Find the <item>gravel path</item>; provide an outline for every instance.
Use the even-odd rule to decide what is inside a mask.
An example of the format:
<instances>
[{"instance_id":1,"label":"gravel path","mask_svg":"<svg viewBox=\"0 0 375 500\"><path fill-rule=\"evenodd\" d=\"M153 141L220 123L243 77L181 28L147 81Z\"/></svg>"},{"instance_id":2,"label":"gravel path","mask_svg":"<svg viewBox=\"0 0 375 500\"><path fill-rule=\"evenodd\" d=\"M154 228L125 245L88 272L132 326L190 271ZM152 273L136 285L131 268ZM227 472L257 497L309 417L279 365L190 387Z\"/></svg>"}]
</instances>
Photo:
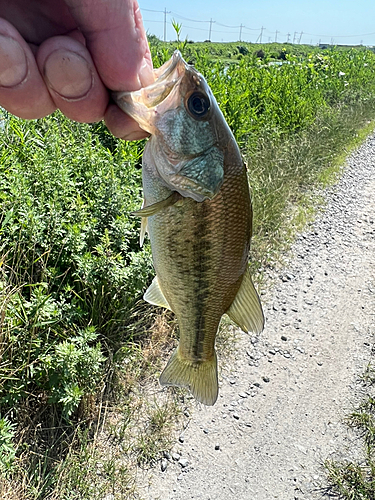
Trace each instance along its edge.
<instances>
[{"instance_id":1,"label":"gravel path","mask_svg":"<svg viewBox=\"0 0 375 500\"><path fill-rule=\"evenodd\" d=\"M330 494L324 491L326 485L322 462L328 458L352 457L361 452L343 422L346 414L358 400L361 390L358 378L370 360L375 324L375 135L348 159L344 175L337 185L324 192L327 202L326 210L297 238L286 266L277 276L269 276L275 284L263 299L267 326L259 339L240 333L235 359L230 364L231 372L223 370L219 400L213 408L198 406L193 410L186 429L174 447L172 456L165 458L160 467L143 477L142 497L146 499L180 500L203 499L269 500L273 498L284 500L330 498Z\"/></svg>"}]
</instances>

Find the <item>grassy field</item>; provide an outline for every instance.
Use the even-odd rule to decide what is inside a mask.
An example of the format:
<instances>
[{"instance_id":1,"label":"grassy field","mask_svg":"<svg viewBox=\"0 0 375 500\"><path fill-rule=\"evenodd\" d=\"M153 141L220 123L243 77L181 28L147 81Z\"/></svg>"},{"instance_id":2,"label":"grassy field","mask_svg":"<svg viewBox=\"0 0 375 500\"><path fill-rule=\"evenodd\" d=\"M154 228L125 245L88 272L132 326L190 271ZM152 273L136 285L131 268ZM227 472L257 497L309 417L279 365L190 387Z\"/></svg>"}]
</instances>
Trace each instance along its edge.
<instances>
[{"instance_id":1,"label":"grassy field","mask_svg":"<svg viewBox=\"0 0 375 500\"><path fill-rule=\"evenodd\" d=\"M26 122L3 112L0 142L0 499L100 499L112 492L116 499L134 497L134 468L153 464L170 445L171 428L190 404L185 391L172 390L162 395L163 401L142 397L148 387L154 387L165 356L175 342L177 334L174 317L144 304L140 298L153 276L149 244L139 249L139 221L129 215L142 204L140 164L144 142L126 143L114 139L102 124L83 125L71 122L58 113L38 121ZM181 41L166 45L152 38L151 45L155 66L162 64L176 47L205 75L247 160L255 215L252 261L253 274L261 281L261 268L275 265L296 231L313 213L313 186L330 182L339 171L344 154L370 131L375 114L375 54L364 49L322 51L306 46L231 44L193 44Z\"/></svg>"}]
</instances>

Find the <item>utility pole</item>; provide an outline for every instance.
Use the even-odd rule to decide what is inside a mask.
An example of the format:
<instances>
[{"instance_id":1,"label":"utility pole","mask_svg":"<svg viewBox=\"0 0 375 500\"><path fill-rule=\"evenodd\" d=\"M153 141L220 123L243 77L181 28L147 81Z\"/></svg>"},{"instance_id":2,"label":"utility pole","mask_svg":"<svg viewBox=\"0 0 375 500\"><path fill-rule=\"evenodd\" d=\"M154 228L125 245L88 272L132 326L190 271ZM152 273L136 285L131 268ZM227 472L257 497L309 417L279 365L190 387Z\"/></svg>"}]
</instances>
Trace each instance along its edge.
<instances>
[{"instance_id":1,"label":"utility pole","mask_svg":"<svg viewBox=\"0 0 375 500\"><path fill-rule=\"evenodd\" d=\"M303 33L303 32L302 30L299 38L298 44L300 44Z\"/></svg>"},{"instance_id":2,"label":"utility pole","mask_svg":"<svg viewBox=\"0 0 375 500\"><path fill-rule=\"evenodd\" d=\"M290 37L290 33L287 33L287 43L289 43Z\"/></svg>"},{"instance_id":3,"label":"utility pole","mask_svg":"<svg viewBox=\"0 0 375 500\"><path fill-rule=\"evenodd\" d=\"M212 17L210 20L209 35L208 40L211 41L212 24L213 22Z\"/></svg>"},{"instance_id":4,"label":"utility pole","mask_svg":"<svg viewBox=\"0 0 375 500\"><path fill-rule=\"evenodd\" d=\"M242 22L240 26L239 41L243 41L241 40L242 32L242 26L243 28Z\"/></svg>"},{"instance_id":5,"label":"utility pole","mask_svg":"<svg viewBox=\"0 0 375 500\"><path fill-rule=\"evenodd\" d=\"M164 42L166 42L166 36L167 20L167 11L165 7L164 14Z\"/></svg>"},{"instance_id":6,"label":"utility pole","mask_svg":"<svg viewBox=\"0 0 375 500\"><path fill-rule=\"evenodd\" d=\"M262 43L262 37L264 28L262 25L261 29L260 38L260 43Z\"/></svg>"},{"instance_id":7,"label":"utility pole","mask_svg":"<svg viewBox=\"0 0 375 500\"><path fill-rule=\"evenodd\" d=\"M297 33L298 32L294 32L293 43L294 45L296 37Z\"/></svg>"},{"instance_id":8,"label":"utility pole","mask_svg":"<svg viewBox=\"0 0 375 500\"><path fill-rule=\"evenodd\" d=\"M277 41L277 35L279 32L280 31L276 30L275 35L275 44Z\"/></svg>"}]
</instances>

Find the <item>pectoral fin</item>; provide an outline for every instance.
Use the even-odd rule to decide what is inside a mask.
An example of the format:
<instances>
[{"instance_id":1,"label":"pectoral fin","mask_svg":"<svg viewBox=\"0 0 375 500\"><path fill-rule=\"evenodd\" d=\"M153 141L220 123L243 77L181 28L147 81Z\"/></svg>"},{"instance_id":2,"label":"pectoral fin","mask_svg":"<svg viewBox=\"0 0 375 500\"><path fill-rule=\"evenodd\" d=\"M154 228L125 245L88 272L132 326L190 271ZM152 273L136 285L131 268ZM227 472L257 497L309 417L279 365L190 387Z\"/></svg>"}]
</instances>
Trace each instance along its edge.
<instances>
[{"instance_id":1,"label":"pectoral fin","mask_svg":"<svg viewBox=\"0 0 375 500\"><path fill-rule=\"evenodd\" d=\"M161 201L148 206L143 207L139 210L131 213L135 216L148 217L154 215L163 209L173 205L183 198L178 192L174 191L169 197Z\"/></svg>"},{"instance_id":2,"label":"pectoral fin","mask_svg":"<svg viewBox=\"0 0 375 500\"><path fill-rule=\"evenodd\" d=\"M143 299L153 305L166 308L172 310L161 289L160 288L157 276L156 275L150 286L144 294Z\"/></svg>"},{"instance_id":3,"label":"pectoral fin","mask_svg":"<svg viewBox=\"0 0 375 500\"><path fill-rule=\"evenodd\" d=\"M227 312L228 316L245 332L252 332L258 334L264 329L264 317L259 297L252 282L249 270L247 270L244 275L240 288L233 302Z\"/></svg>"}]
</instances>

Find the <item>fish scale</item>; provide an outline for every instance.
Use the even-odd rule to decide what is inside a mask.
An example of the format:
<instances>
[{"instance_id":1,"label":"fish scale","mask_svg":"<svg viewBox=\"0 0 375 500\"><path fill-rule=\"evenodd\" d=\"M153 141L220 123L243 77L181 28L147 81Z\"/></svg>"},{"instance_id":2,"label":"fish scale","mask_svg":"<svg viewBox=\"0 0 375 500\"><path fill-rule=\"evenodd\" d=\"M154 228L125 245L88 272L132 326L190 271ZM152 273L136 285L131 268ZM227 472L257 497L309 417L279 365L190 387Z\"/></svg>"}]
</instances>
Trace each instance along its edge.
<instances>
[{"instance_id":1,"label":"fish scale","mask_svg":"<svg viewBox=\"0 0 375 500\"><path fill-rule=\"evenodd\" d=\"M252 222L252 211L246 169L236 142L204 78L183 60L179 53L175 53L162 71L157 71L159 76L150 93L146 89L117 96L117 103L144 128L152 134L143 154L143 169L144 207L136 213L142 216L144 226L146 218L156 276L143 298L151 303L170 308L177 317L180 334L179 344L160 377L161 385L188 386L198 401L211 405L216 401L218 393L217 360L215 350L215 339L222 316L226 313L244 330L258 333L263 329L264 319L259 299L251 280L248 267Z\"/></svg>"}]
</instances>

